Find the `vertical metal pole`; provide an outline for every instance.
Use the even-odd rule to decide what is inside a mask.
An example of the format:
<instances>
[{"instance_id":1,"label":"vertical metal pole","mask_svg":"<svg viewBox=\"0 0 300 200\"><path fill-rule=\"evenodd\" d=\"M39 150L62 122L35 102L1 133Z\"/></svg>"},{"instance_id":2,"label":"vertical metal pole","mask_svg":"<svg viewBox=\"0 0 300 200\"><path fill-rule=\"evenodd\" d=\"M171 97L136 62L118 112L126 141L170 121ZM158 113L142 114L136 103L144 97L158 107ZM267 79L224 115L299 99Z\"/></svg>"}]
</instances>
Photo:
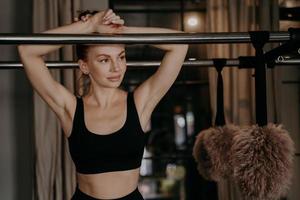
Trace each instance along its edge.
<instances>
[{"instance_id":1,"label":"vertical metal pole","mask_svg":"<svg viewBox=\"0 0 300 200\"><path fill-rule=\"evenodd\" d=\"M185 13L184 8L184 1L182 0L180 0L180 7L181 5L180 10L180 17L181 15L180 19L181 17L180 23L181 21L181 31L184 31L185 30L184 21L184 11Z\"/></svg>"},{"instance_id":2,"label":"vertical metal pole","mask_svg":"<svg viewBox=\"0 0 300 200\"><path fill-rule=\"evenodd\" d=\"M185 101L186 101L183 106L184 106L184 111L185 127L185 151L189 149L187 149L188 145L188 131L187 124L188 126L187 115L188 107L187 105L188 99L189 98L185 97ZM180 0L180 19L181 27L181 31L184 31L184 11L185 13L184 8L184 1L182 0ZM186 91L188 91L187 88ZM184 77L185 79L185 76Z\"/></svg>"},{"instance_id":3,"label":"vertical metal pole","mask_svg":"<svg viewBox=\"0 0 300 200\"><path fill-rule=\"evenodd\" d=\"M266 66L264 62L259 62L259 63L255 68L255 87L256 95L255 93L256 105L256 122L259 126L263 126L267 124L267 111L266 84ZM261 49L257 49L256 52L256 56L260 61L261 59L261 55L263 54L263 50Z\"/></svg>"},{"instance_id":4,"label":"vertical metal pole","mask_svg":"<svg viewBox=\"0 0 300 200\"><path fill-rule=\"evenodd\" d=\"M265 31L252 31L254 32L250 32L250 35L253 47L255 48L255 53L257 61L257 63L255 66L255 89L256 111L256 123L260 126L268 125L267 124L267 108L266 87L266 65L264 61L264 54L263 49L264 45L268 42L269 38L269 32Z\"/></svg>"}]
</instances>

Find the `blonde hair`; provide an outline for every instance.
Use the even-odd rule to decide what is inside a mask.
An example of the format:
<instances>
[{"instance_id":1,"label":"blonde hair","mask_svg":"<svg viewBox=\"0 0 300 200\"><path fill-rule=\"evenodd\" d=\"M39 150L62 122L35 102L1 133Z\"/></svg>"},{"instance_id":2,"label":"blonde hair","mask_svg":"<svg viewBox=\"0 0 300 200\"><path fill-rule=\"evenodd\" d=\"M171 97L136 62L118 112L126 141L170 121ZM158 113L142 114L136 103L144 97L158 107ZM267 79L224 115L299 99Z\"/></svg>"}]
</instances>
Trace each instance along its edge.
<instances>
[{"instance_id":1,"label":"blonde hair","mask_svg":"<svg viewBox=\"0 0 300 200\"><path fill-rule=\"evenodd\" d=\"M91 81L89 75L83 74L81 71L81 74L78 81L79 81L79 88L78 95L82 97L88 94L90 90L91 85Z\"/></svg>"},{"instance_id":2,"label":"blonde hair","mask_svg":"<svg viewBox=\"0 0 300 200\"><path fill-rule=\"evenodd\" d=\"M87 75L81 72L80 76L78 82L79 80L79 90L78 94L79 96L83 96L87 95L90 90L91 81L89 75ZM82 60L86 61L87 60L87 56L88 52L90 46L89 45L85 45L79 44L80 45L76 45L76 54L77 60Z\"/></svg>"},{"instance_id":3,"label":"blonde hair","mask_svg":"<svg viewBox=\"0 0 300 200\"><path fill-rule=\"evenodd\" d=\"M91 82L89 75L83 74L81 71L81 74L78 81L79 81L79 86L78 95L80 96L84 96L88 94L90 90ZM89 47L90 47L89 45L79 44L77 45L76 46L76 53L77 59L86 60ZM78 16L79 21L81 18L82 17L88 14L95 15L98 11L83 10L79 10L78 12L77 10Z\"/></svg>"}]
</instances>

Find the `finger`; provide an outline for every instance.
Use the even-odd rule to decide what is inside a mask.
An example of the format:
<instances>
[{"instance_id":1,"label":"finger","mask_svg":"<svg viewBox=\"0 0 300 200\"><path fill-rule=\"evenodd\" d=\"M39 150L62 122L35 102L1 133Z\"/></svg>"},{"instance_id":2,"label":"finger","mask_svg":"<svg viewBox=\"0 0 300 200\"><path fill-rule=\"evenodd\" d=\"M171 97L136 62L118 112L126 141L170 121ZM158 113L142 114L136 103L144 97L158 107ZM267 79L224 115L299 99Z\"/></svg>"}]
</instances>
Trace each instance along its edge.
<instances>
[{"instance_id":1,"label":"finger","mask_svg":"<svg viewBox=\"0 0 300 200\"><path fill-rule=\"evenodd\" d=\"M104 19L112 13L113 13L112 9L108 9L104 15L103 18Z\"/></svg>"},{"instance_id":2,"label":"finger","mask_svg":"<svg viewBox=\"0 0 300 200\"><path fill-rule=\"evenodd\" d=\"M110 20L110 21L114 23L115 23L121 20L122 19L118 16L115 17Z\"/></svg>"},{"instance_id":3,"label":"finger","mask_svg":"<svg viewBox=\"0 0 300 200\"><path fill-rule=\"evenodd\" d=\"M106 24L113 25L111 24L119 25L123 25L124 24L124 20L120 19L121 20L115 20L108 22L103 23L105 24L108 25Z\"/></svg>"},{"instance_id":4,"label":"finger","mask_svg":"<svg viewBox=\"0 0 300 200\"><path fill-rule=\"evenodd\" d=\"M125 21L122 19L120 19L120 23L118 24L123 25L125 24Z\"/></svg>"},{"instance_id":5,"label":"finger","mask_svg":"<svg viewBox=\"0 0 300 200\"><path fill-rule=\"evenodd\" d=\"M112 23L122 25L124 24L124 20L123 19L119 19L119 20L112 21Z\"/></svg>"},{"instance_id":6,"label":"finger","mask_svg":"<svg viewBox=\"0 0 300 200\"><path fill-rule=\"evenodd\" d=\"M104 21L109 21L110 22L115 20L115 21L120 19L120 17L118 16L114 16Z\"/></svg>"},{"instance_id":7,"label":"finger","mask_svg":"<svg viewBox=\"0 0 300 200\"><path fill-rule=\"evenodd\" d=\"M111 20L112 23L119 24L124 24L124 20L119 17L121 16L117 16Z\"/></svg>"},{"instance_id":8,"label":"finger","mask_svg":"<svg viewBox=\"0 0 300 200\"><path fill-rule=\"evenodd\" d=\"M120 18L121 17L117 15L112 19L115 20L119 20Z\"/></svg>"},{"instance_id":9,"label":"finger","mask_svg":"<svg viewBox=\"0 0 300 200\"><path fill-rule=\"evenodd\" d=\"M103 20L103 23L106 24L112 23L113 20L115 20L115 21L120 19L120 17L116 15L114 15L109 18L105 20Z\"/></svg>"},{"instance_id":10,"label":"finger","mask_svg":"<svg viewBox=\"0 0 300 200\"><path fill-rule=\"evenodd\" d=\"M109 20L117 15L114 13L112 13L108 15L104 18L102 19L105 20Z\"/></svg>"}]
</instances>

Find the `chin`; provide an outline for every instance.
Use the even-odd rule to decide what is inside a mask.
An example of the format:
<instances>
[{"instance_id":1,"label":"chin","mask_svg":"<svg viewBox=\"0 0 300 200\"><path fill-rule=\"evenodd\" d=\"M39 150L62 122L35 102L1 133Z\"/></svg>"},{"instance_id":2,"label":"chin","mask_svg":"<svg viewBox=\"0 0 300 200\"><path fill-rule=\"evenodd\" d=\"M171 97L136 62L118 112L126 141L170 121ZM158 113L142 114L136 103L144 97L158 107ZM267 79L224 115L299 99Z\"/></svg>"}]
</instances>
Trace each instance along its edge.
<instances>
[{"instance_id":1,"label":"chin","mask_svg":"<svg viewBox=\"0 0 300 200\"><path fill-rule=\"evenodd\" d=\"M113 86L110 87L114 88L118 88L122 85L120 84L120 83Z\"/></svg>"},{"instance_id":2,"label":"chin","mask_svg":"<svg viewBox=\"0 0 300 200\"><path fill-rule=\"evenodd\" d=\"M110 88L119 88L121 84L121 82L115 82L113 83L108 83L106 86Z\"/></svg>"}]
</instances>

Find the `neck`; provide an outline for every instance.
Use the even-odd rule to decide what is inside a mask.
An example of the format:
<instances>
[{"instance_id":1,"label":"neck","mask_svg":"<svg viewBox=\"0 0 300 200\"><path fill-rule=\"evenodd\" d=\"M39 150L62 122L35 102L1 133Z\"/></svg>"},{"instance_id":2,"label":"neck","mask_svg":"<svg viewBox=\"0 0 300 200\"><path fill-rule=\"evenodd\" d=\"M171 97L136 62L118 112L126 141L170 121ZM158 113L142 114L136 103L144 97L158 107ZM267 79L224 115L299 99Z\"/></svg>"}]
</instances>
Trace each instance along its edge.
<instances>
[{"instance_id":1,"label":"neck","mask_svg":"<svg viewBox=\"0 0 300 200\"><path fill-rule=\"evenodd\" d=\"M109 107L115 98L116 94L120 91L119 90L118 88L107 88L96 86L92 84L91 84L89 93L86 96L87 100L90 104L94 104L95 106L99 106L104 108Z\"/></svg>"}]
</instances>

